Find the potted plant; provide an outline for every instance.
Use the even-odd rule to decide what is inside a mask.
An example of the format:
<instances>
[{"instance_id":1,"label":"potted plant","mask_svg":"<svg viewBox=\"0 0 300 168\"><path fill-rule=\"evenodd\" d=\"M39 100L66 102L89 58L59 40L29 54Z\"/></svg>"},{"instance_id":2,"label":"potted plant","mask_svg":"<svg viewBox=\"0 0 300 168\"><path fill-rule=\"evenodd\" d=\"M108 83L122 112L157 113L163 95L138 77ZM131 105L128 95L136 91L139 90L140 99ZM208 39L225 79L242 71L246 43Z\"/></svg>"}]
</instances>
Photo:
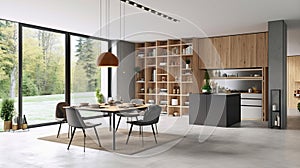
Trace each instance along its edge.
<instances>
[{"instance_id":1,"label":"potted plant","mask_svg":"<svg viewBox=\"0 0 300 168\"><path fill-rule=\"evenodd\" d=\"M11 121L13 116L14 108L14 100L10 99L4 99L2 103L1 114L1 119L4 120L4 131L8 131L10 130L12 125L12 121Z\"/></svg>"},{"instance_id":2,"label":"potted plant","mask_svg":"<svg viewBox=\"0 0 300 168\"><path fill-rule=\"evenodd\" d=\"M191 59L186 59L186 69L189 69L189 65L191 61L189 60Z\"/></svg>"},{"instance_id":3,"label":"potted plant","mask_svg":"<svg viewBox=\"0 0 300 168\"><path fill-rule=\"evenodd\" d=\"M100 103L104 103L104 95L101 93L99 88L96 89L96 94L97 102Z\"/></svg>"},{"instance_id":4,"label":"potted plant","mask_svg":"<svg viewBox=\"0 0 300 168\"><path fill-rule=\"evenodd\" d=\"M202 93L211 93L210 78L209 74L207 70L205 70L205 74L204 78L205 80L205 84L202 88Z\"/></svg>"}]
</instances>

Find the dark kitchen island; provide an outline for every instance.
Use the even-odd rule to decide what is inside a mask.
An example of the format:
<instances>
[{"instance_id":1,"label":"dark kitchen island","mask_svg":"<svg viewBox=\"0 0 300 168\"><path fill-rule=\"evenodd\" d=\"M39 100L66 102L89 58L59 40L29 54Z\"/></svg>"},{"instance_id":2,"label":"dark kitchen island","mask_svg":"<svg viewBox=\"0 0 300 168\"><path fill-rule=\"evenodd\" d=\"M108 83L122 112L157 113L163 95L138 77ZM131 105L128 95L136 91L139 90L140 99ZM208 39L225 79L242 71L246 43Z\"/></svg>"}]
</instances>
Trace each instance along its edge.
<instances>
[{"instance_id":1,"label":"dark kitchen island","mask_svg":"<svg viewBox=\"0 0 300 168\"><path fill-rule=\"evenodd\" d=\"M240 93L224 93L212 94L197 93L193 94L190 94L189 99L190 103L189 106L189 124L196 125L204 125L213 126L228 127L232 125L241 121L240 97Z\"/></svg>"}]
</instances>

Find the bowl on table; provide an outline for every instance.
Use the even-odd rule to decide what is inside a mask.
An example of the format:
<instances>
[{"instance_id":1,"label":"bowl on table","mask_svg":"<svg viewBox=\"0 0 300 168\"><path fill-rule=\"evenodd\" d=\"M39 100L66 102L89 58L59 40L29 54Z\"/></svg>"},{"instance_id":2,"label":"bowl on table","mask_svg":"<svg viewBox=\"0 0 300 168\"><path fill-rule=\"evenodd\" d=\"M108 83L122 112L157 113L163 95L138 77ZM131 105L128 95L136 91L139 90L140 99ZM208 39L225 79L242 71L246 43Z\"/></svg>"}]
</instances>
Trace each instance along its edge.
<instances>
[{"instance_id":1,"label":"bowl on table","mask_svg":"<svg viewBox=\"0 0 300 168\"><path fill-rule=\"evenodd\" d=\"M89 104L89 107L94 108L99 108L101 106L98 104Z\"/></svg>"},{"instance_id":2,"label":"bowl on table","mask_svg":"<svg viewBox=\"0 0 300 168\"><path fill-rule=\"evenodd\" d=\"M88 106L90 104L88 103L80 103L80 106Z\"/></svg>"}]
</instances>

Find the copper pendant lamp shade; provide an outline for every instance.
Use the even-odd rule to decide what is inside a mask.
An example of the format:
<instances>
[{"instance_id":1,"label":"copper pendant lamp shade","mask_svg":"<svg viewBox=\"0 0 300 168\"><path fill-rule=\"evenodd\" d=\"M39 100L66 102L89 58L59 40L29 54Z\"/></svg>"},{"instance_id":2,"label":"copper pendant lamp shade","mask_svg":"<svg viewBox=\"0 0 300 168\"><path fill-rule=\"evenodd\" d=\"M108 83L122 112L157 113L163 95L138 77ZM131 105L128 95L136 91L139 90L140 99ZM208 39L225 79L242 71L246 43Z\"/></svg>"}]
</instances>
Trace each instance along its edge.
<instances>
[{"instance_id":1,"label":"copper pendant lamp shade","mask_svg":"<svg viewBox=\"0 0 300 168\"><path fill-rule=\"evenodd\" d=\"M116 56L110 52L103 52L105 53L101 53L99 57L97 59L97 66L104 67L117 67L119 63L119 61L117 57L118 56Z\"/></svg>"}]
</instances>

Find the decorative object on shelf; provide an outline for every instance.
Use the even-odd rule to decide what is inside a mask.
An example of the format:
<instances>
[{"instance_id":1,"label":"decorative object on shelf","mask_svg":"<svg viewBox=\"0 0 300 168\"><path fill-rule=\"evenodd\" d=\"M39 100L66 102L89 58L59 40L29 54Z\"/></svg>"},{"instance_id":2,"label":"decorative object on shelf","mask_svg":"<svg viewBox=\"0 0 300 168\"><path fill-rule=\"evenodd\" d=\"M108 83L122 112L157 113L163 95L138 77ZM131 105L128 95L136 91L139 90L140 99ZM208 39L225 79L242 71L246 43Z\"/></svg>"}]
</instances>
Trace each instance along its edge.
<instances>
[{"instance_id":1,"label":"decorative object on shelf","mask_svg":"<svg viewBox=\"0 0 300 168\"><path fill-rule=\"evenodd\" d=\"M178 104L178 99L172 99L171 102L172 107L173 106L177 106Z\"/></svg>"},{"instance_id":2,"label":"decorative object on shelf","mask_svg":"<svg viewBox=\"0 0 300 168\"><path fill-rule=\"evenodd\" d=\"M12 130L14 131L18 129L18 115L17 117L15 110L14 112L14 116L12 118Z\"/></svg>"},{"instance_id":3,"label":"decorative object on shelf","mask_svg":"<svg viewBox=\"0 0 300 168\"><path fill-rule=\"evenodd\" d=\"M297 108L300 113L300 102L298 102L297 107Z\"/></svg>"},{"instance_id":4,"label":"decorative object on shelf","mask_svg":"<svg viewBox=\"0 0 300 168\"><path fill-rule=\"evenodd\" d=\"M101 93L99 88L96 89L96 94L97 102L100 103L104 103L104 95Z\"/></svg>"},{"instance_id":5,"label":"decorative object on shelf","mask_svg":"<svg viewBox=\"0 0 300 168\"><path fill-rule=\"evenodd\" d=\"M274 104L272 106L272 111L276 111L277 110L277 106L278 105Z\"/></svg>"},{"instance_id":6,"label":"decorative object on shelf","mask_svg":"<svg viewBox=\"0 0 300 168\"><path fill-rule=\"evenodd\" d=\"M22 128L24 130L28 128L28 125L27 120L25 115L23 115L23 119Z\"/></svg>"},{"instance_id":7,"label":"decorative object on shelf","mask_svg":"<svg viewBox=\"0 0 300 168\"><path fill-rule=\"evenodd\" d=\"M179 112L175 111L174 110L173 115L174 117L179 116Z\"/></svg>"},{"instance_id":8,"label":"decorative object on shelf","mask_svg":"<svg viewBox=\"0 0 300 168\"><path fill-rule=\"evenodd\" d=\"M186 59L186 69L189 69L189 66L191 62L190 59Z\"/></svg>"},{"instance_id":9,"label":"decorative object on shelf","mask_svg":"<svg viewBox=\"0 0 300 168\"><path fill-rule=\"evenodd\" d=\"M1 114L1 118L4 122L4 131L8 131L10 130L12 125L12 121L11 121L13 116L14 108L14 100L12 99L4 99L2 103Z\"/></svg>"},{"instance_id":10,"label":"decorative object on shelf","mask_svg":"<svg viewBox=\"0 0 300 168\"><path fill-rule=\"evenodd\" d=\"M205 70L205 74L204 78L205 80L205 84L202 88L202 93L211 93L210 78L209 74L207 70Z\"/></svg>"},{"instance_id":11,"label":"decorative object on shelf","mask_svg":"<svg viewBox=\"0 0 300 168\"><path fill-rule=\"evenodd\" d=\"M271 89L271 93L270 97L271 101L271 106L272 104L270 111L270 116L269 123L270 128L276 128L280 129L282 124L281 117L281 90L279 89Z\"/></svg>"},{"instance_id":12,"label":"decorative object on shelf","mask_svg":"<svg viewBox=\"0 0 300 168\"><path fill-rule=\"evenodd\" d=\"M140 74L139 76L141 68L138 66L137 65L134 69L135 72L137 77L137 80L140 80Z\"/></svg>"}]
</instances>

